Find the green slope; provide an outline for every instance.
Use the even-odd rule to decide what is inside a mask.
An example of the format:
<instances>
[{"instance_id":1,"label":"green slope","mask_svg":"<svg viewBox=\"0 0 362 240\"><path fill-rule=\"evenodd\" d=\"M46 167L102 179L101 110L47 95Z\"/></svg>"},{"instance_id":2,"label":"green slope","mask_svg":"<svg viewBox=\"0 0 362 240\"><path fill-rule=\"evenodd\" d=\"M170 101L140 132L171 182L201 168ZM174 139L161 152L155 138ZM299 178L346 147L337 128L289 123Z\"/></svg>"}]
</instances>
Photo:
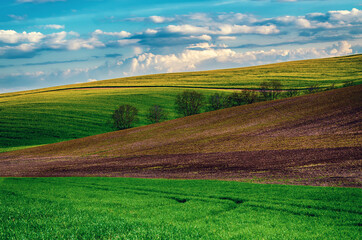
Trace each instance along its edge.
<instances>
[{"instance_id":1,"label":"green slope","mask_svg":"<svg viewBox=\"0 0 362 240\"><path fill-rule=\"evenodd\" d=\"M361 203L362 189L271 185L262 185L234 182L210 181L187 181L110 178L0 178L0 239L7 239L330 239L361 239L361 224L362 218Z\"/></svg>"},{"instance_id":2,"label":"green slope","mask_svg":"<svg viewBox=\"0 0 362 240\"><path fill-rule=\"evenodd\" d=\"M148 125L144 117L149 106L160 103L169 113L170 120L176 118L173 104L175 95L185 88L196 88L207 95L217 91L233 91L224 89L238 89L242 88L253 89L257 88L262 81L276 79L281 80L286 89L303 89L317 83L322 87L327 87L333 83L337 86L341 86L346 81L353 81L357 84L362 83L360 62L362 61L362 54L343 57L311 60L281 63L262 66L201 72L162 74L107 80L89 83L79 84L29 91L4 94L0 94L0 152L74 139L111 131L110 125L107 123L113 110L119 105L125 103L131 103L140 109L141 120L136 126Z\"/></svg>"}]
</instances>

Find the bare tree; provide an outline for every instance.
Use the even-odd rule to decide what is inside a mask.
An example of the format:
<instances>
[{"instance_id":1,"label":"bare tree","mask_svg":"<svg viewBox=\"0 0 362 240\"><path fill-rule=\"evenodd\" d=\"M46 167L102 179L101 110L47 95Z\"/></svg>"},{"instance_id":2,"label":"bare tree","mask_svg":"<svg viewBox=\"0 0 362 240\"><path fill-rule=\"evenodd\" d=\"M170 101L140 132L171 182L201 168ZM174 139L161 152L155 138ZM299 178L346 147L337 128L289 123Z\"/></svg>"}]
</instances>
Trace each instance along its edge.
<instances>
[{"instance_id":1,"label":"bare tree","mask_svg":"<svg viewBox=\"0 0 362 240\"><path fill-rule=\"evenodd\" d=\"M136 121L138 121L138 117L137 116L138 112L137 108L131 105L125 104L124 105L120 105L114 112L112 115L113 125L114 128L120 130L124 129L131 128Z\"/></svg>"},{"instance_id":2,"label":"bare tree","mask_svg":"<svg viewBox=\"0 0 362 240\"><path fill-rule=\"evenodd\" d=\"M176 110L180 115L187 116L200 113L204 105L204 95L195 91L191 90L186 90L176 96L175 105Z\"/></svg>"},{"instance_id":3,"label":"bare tree","mask_svg":"<svg viewBox=\"0 0 362 240\"><path fill-rule=\"evenodd\" d=\"M157 123L163 121L167 119L167 115L166 111L160 106L158 105L154 105L150 107L148 111L147 116L146 116L149 121L149 122L153 123Z\"/></svg>"}]
</instances>

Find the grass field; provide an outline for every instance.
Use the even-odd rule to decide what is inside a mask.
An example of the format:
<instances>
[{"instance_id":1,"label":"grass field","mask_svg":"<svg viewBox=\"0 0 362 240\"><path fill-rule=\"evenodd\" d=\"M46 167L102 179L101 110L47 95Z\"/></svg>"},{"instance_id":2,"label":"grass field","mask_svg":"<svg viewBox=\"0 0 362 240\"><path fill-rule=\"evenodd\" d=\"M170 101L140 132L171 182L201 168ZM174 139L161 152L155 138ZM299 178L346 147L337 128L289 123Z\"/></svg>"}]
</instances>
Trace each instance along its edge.
<instances>
[{"instance_id":1,"label":"grass field","mask_svg":"<svg viewBox=\"0 0 362 240\"><path fill-rule=\"evenodd\" d=\"M112 131L108 121L113 110L120 104L129 103L135 105L140 111L140 120L135 126L140 126L148 124L145 118L146 111L152 104L158 104L164 107L169 113L169 120L177 117L174 111L174 96L186 87L193 88L208 95L216 91L230 91L241 88L256 89L262 81L276 79L281 80L286 89L303 89L317 83L322 87L327 87L334 83L338 88L346 81L353 81L357 84L362 83L360 62L362 55L344 57L299 61L244 68L185 73L161 74L137 77L116 79L79 84L22 92L0 94L0 152L14 150L28 147L74 139Z\"/></svg>"},{"instance_id":2,"label":"grass field","mask_svg":"<svg viewBox=\"0 0 362 240\"><path fill-rule=\"evenodd\" d=\"M262 185L246 183L198 180L176 180L104 178L1 178L0 183L0 239L339 239L361 239L362 209L361 201L362 189L272 185Z\"/></svg>"}]
</instances>

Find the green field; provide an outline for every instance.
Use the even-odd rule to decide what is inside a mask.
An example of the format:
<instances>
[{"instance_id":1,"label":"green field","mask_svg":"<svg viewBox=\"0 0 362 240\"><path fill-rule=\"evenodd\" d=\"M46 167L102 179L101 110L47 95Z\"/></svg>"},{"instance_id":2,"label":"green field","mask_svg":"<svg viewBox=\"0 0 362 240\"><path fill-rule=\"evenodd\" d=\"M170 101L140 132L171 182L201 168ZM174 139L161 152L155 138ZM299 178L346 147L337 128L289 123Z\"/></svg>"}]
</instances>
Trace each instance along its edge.
<instances>
[{"instance_id":1,"label":"green field","mask_svg":"<svg viewBox=\"0 0 362 240\"><path fill-rule=\"evenodd\" d=\"M169 120L177 117L174 108L174 100L176 95L186 88L194 88L206 95L219 91L231 92L235 89L257 89L262 81L276 79L281 81L285 89L304 89L316 83L321 87L327 87L334 83L336 87L342 86L345 81L352 81L356 84L362 83L360 63L362 55L354 55L352 56L281 63L262 66L200 72L161 74L108 80L21 92L2 94L0 96L0 152L13 150L50 143L59 142L112 131L109 122L111 113L117 106L127 103L135 105L140 110L140 120L135 126L139 126L148 124L145 118L146 111L152 104L158 104L164 107L169 113Z\"/></svg>"},{"instance_id":2,"label":"green field","mask_svg":"<svg viewBox=\"0 0 362 240\"><path fill-rule=\"evenodd\" d=\"M361 201L362 193L361 189L299 186L267 185L232 182L197 180L175 180L111 178L1 178L0 183L0 239L361 239L362 207Z\"/></svg>"},{"instance_id":3,"label":"green field","mask_svg":"<svg viewBox=\"0 0 362 240\"><path fill-rule=\"evenodd\" d=\"M176 94L183 90L170 88L166 91L162 88L125 88L123 89L83 89L41 93L0 98L1 107L0 116L0 152L10 150L14 148L20 149L26 147L69 140L107 132L113 131L110 121L110 117L113 111L121 104L130 104L136 106L139 110L139 121L134 126L140 126L149 124L146 118L147 109L154 104L162 105L169 114L168 119L175 119L177 116L174 110L174 101ZM200 92L208 95L216 91L201 89Z\"/></svg>"}]
</instances>

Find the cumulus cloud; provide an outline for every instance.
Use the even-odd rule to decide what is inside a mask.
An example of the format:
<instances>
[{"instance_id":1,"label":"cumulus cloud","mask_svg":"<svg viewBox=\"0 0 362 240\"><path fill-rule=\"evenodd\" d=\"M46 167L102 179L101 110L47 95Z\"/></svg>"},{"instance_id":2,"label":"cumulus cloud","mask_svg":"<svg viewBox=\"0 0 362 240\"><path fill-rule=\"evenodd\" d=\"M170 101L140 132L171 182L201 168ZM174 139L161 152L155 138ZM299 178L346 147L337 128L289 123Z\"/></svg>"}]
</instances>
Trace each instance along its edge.
<instances>
[{"instance_id":1,"label":"cumulus cloud","mask_svg":"<svg viewBox=\"0 0 362 240\"><path fill-rule=\"evenodd\" d=\"M352 54L353 51L351 47L352 47L352 45L346 41L342 41L335 44L331 47L326 49L328 50L331 55L345 55Z\"/></svg>"},{"instance_id":2,"label":"cumulus cloud","mask_svg":"<svg viewBox=\"0 0 362 240\"><path fill-rule=\"evenodd\" d=\"M326 57L331 56L339 56L352 53L351 44L345 41L342 41L328 48L310 48L288 49L279 50L273 49L266 51L262 50L258 51L250 51L242 53L226 48L216 48L216 46L207 43L192 45L189 48L178 54L159 55L150 53L145 53L128 60L130 63L130 70L131 74L142 74L152 72L168 72L191 71L205 68L205 66L213 66L213 68L217 68L220 66L225 66L225 62L229 66L245 66L270 63L275 62L301 59Z\"/></svg>"},{"instance_id":3,"label":"cumulus cloud","mask_svg":"<svg viewBox=\"0 0 362 240\"><path fill-rule=\"evenodd\" d=\"M38 42L45 37L42 33L38 32L34 32L26 33L28 32L17 33L16 31L12 30L0 30L0 41L6 43L17 43L22 41L33 42Z\"/></svg>"},{"instance_id":4,"label":"cumulus cloud","mask_svg":"<svg viewBox=\"0 0 362 240\"><path fill-rule=\"evenodd\" d=\"M273 18L267 19L262 19L258 21L261 23L273 23L277 25L287 26L287 25L299 28L315 29L320 28L324 28L329 29L333 28L350 27L354 25L358 25L362 23L362 11L355 8L354 7L351 11L347 10L331 11L326 12L328 13L311 13L304 16L281 16Z\"/></svg>"},{"instance_id":5,"label":"cumulus cloud","mask_svg":"<svg viewBox=\"0 0 362 240\"><path fill-rule=\"evenodd\" d=\"M68 50L72 51L82 49L89 49L102 48L108 46L119 46L130 45L138 42L140 40L130 39L123 39L130 36L131 34L125 31L115 32L105 32L98 29L93 32L89 38L81 38L79 34L75 32L68 32L64 31L48 34L43 34L39 32L25 32L19 33L13 30L0 30L0 42L11 45L0 47L0 58L32 57L36 55L38 52L46 50ZM61 25L46 25L42 28L61 28ZM100 39L103 35L110 38L115 38L115 40L109 39L108 40Z\"/></svg>"}]
</instances>

